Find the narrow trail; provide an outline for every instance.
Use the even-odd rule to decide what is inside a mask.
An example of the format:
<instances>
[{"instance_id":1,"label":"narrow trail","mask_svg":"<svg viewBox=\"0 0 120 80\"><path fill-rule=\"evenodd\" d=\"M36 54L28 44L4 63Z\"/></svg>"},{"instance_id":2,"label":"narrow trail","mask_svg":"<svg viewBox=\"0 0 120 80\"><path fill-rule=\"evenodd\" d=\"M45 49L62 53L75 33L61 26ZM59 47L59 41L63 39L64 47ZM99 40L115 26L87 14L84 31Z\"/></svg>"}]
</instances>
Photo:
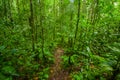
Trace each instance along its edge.
<instances>
[{"instance_id":1,"label":"narrow trail","mask_svg":"<svg viewBox=\"0 0 120 80\"><path fill-rule=\"evenodd\" d=\"M57 48L55 51L54 56L54 60L55 58L54 63L50 70L50 76L48 80L73 80L71 79L70 79L68 71L67 71L63 69L62 68L62 63L61 65L62 61L62 60L61 56L64 54L64 50L61 48Z\"/></svg>"}]
</instances>

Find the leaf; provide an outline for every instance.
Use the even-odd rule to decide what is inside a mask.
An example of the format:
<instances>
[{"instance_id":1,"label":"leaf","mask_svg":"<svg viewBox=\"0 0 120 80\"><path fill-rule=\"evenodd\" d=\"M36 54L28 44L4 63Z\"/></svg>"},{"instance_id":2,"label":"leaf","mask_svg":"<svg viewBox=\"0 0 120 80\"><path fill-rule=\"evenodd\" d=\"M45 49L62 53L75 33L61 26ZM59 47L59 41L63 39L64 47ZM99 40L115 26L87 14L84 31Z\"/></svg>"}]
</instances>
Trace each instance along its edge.
<instances>
[{"instance_id":1,"label":"leaf","mask_svg":"<svg viewBox=\"0 0 120 80\"><path fill-rule=\"evenodd\" d=\"M105 58L102 57L97 55L93 55L92 58L100 61L101 62L105 62L106 61Z\"/></svg>"},{"instance_id":2,"label":"leaf","mask_svg":"<svg viewBox=\"0 0 120 80\"><path fill-rule=\"evenodd\" d=\"M108 46L108 48L109 48L114 52L110 52L115 56L120 56L120 50L118 45L116 44L113 46Z\"/></svg>"},{"instance_id":3,"label":"leaf","mask_svg":"<svg viewBox=\"0 0 120 80\"><path fill-rule=\"evenodd\" d=\"M71 60L74 64L75 63L78 56L78 55L75 54L71 56Z\"/></svg>"},{"instance_id":4,"label":"leaf","mask_svg":"<svg viewBox=\"0 0 120 80\"><path fill-rule=\"evenodd\" d=\"M12 49L11 51L13 54L17 52L17 49Z\"/></svg>"},{"instance_id":5,"label":"leaf","mask_svg":"<svg viewBox=\"0 0 120 80\"><path fill-rule=\"evenodd\" d=\"M83 56L88 57L89 57L89 54L84 52L79 53Z\"/></svg>"},{"instance_id":6,"label":"leaf","mask_svg":"<svg viewBox=\"0 0 120 80\"><path fill-rule=\"evenodd\" d=\"M50 76L48 74L44 74L44 77L47 78Z\"/></svg>"},{"instance_id":7,"label":"leaf","mask_svg":"<svg viewBox=\"0 0 120 80\"><path fill-rule=\"evenodd\" d=\"M44 54L49 57L53 57L53 54L46 50Z\"/></svg>"},{"instance_id":8,"label":"leaf","mask_svg":"<svg viewBox=\"0 0 120 80\"><path fill-rule=\"evenodd\" d=\"M78 72L76 73L74 73L73 76L74 80L83 80L83 74Z\"/></svg>"},{"instance_id":9,"label":"leaf","mask_svg":"<svg viewBox=\"0 0 120 80\"><path fill-rule=\"evenodd\" d=\"M110 66L106 64L103 63L101 64L100 65L103 72L106 71L113 71L113 68Z\"/></svg>"},{"instance_id":10,"label":"leaf","mask_svg":"<svg viewBox=\"0 0 120 80\"><path fill-rule=\"evenodd\" d=\"M5 49L5 46L0 46L0 51L1 51Z\"/></svg>"},{"instance_id":11,"label":"leaf","mask_svg":"<svg viewBox=\"0 0 120 80\"><path fill-rule=\"evenodd\" d=\"M116 52L120 53L120 49L119 49L115 47L111 47L112 50Z\"/></svg>"},{"instance_id":12,"label":"leaf","mask_svg":"<svg viewBox=\"0 0 120 80\"><path fill-rule=\"evenodd\" d=\"M60 57L62 58L64 62L67 62L69 58L68 56L64 56Z\"/></svg>"},{"instance_id":13,"label":"leaf","mask_svg":"<svg viewBox=\"0 0 120 80\"><path fill-rule=\"evenodd\" d=\"M5 66L2 68L2 72L5 74L11 74L12 75L16 73L15 68L11 66Z\"/></svg>"}]
</instances>

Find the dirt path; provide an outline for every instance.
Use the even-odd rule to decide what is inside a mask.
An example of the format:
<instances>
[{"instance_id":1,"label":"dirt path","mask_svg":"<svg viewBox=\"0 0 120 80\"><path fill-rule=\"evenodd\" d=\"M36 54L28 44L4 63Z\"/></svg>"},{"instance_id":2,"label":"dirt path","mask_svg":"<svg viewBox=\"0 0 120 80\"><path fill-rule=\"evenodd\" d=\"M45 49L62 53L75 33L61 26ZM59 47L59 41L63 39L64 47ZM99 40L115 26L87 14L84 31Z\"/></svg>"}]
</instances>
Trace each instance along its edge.
<instances>
[{"instance_id":1,"label":"dirt path","mask_svg":"<svg viewBox=\"0 0 120 80\"><path fill-rule=\"evenodd\" d=\"M62 69L62 64L61 66L62 61L61 57L64 53L64 50L61 48L57 48L55 51L54 57L55 61L54 59L54 64L51 68L50 71L50 76L48 80L71 80L69 76L69 75L68 71L66 71Z\"/></svg>"}]
</instances>

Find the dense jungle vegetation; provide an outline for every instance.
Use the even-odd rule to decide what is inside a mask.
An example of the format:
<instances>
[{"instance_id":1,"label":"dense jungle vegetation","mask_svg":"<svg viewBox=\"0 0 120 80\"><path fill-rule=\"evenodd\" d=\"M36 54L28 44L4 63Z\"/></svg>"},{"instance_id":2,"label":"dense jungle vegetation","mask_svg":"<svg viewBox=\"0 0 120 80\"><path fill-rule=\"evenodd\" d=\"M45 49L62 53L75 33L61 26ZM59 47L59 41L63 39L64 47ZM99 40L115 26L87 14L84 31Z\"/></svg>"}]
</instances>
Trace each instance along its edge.
<instances>
[{"instance_id":1,"label":"dense jungle vegetation","mask_svg":"<svg viewBox=\"0 0 120 80\"><path fill-rule=\"evenodd\" d=\"M120 0L0 0L0 80L120 80Z\"/></svg>"}]
</instances>

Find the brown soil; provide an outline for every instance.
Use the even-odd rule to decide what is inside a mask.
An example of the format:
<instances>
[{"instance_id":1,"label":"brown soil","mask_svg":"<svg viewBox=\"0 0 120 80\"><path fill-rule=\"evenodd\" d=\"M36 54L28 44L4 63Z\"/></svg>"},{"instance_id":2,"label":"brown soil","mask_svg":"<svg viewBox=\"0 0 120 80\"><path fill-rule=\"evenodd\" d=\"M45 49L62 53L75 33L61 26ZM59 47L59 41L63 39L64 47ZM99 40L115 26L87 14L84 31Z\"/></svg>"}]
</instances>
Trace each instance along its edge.
<instances>
[{"instance_id":1,"label":"brown soil","mask_svg":"<svg viewBox=\"0 0 120 80\"><path fill-rule=\"evenodd\" d=\"M64 50L61 48L57 48L55 51L54 56L54 60L55 58L54 63L50 70L50 76L48 80L72 80L69 76L69 75L68 71L67 71L63 69L62 68L62 64L61 66L62 61L61 57L64 53Z\"/></svg>"}]
</instances>

